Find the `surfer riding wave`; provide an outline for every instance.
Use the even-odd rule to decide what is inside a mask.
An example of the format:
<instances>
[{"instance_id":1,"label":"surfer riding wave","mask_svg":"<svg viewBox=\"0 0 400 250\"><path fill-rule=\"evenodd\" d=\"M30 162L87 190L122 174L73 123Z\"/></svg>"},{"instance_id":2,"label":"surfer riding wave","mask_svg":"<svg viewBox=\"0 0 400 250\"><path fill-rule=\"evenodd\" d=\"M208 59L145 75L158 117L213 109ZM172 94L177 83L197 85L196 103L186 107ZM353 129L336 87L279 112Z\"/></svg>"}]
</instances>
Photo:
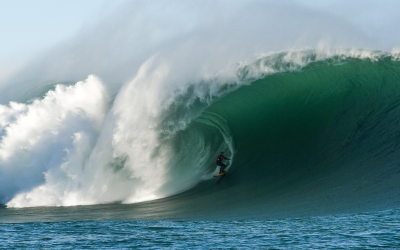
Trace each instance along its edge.
<instances>
[{"instance_id":1,"label":"surfer riding wave","mask_svg":"<svg viewBox=\"0 0 400 250\"><path fill-rule=\"evenodd\" d=\"M229 159L224 156L224 152L221 152L220 155L217 156L216 162L217 166L220 166L220 169L219 174L224 173L225 173L225 168L227 167L226 164L222 163L223 158L224 159L227 160L231 160Z\"/></svg>"}]
</instances>

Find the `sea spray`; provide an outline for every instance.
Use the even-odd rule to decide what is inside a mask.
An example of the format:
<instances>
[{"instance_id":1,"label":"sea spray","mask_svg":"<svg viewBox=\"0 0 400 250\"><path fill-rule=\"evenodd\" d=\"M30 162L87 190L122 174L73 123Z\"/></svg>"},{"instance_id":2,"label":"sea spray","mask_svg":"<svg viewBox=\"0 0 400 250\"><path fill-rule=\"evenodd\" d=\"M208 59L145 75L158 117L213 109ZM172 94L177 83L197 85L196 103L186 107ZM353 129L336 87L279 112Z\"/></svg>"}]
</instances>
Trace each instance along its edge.
<instances>
[{"instance_id":1,"label":"sea spray","mask_svg":"<svg viewBox=\"0 0 400 250\"><path fill-rule=\"evenodd\" d=\"M108 98L104 88L99 79L90 75L87 80L71 86L58 85L55 90L49 91L42 100L36 100L29 104L21 104L11 103L9 107L1 106L2 111L0 153L1 203L8 202L10 206L66 205L79 203L79 197L66 197L62 195L70 196L70 192L76 191L83 183L85 176L83 165L88 157L100 131L104 117L108 110Z\"/></svg>"}]
</instances>

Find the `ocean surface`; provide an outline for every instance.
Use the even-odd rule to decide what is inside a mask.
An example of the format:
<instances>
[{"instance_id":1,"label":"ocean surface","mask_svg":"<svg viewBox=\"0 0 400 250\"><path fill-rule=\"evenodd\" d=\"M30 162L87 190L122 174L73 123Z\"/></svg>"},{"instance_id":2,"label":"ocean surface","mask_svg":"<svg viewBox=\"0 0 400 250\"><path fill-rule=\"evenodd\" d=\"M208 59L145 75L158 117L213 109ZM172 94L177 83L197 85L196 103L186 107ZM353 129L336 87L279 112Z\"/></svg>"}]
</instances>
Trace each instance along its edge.
<instances>
[{"instance_id":1,"label":"ocean surface","mask_svg":"<svg viewBox=\"0 0 400 250\"><path fill-rule=\"evenodd\" d=\"M131 249L135 248L144 249L398 249L400 242L400 210L387 210L366 213L271 220L185 221L72 221L60 222L4 223L0 224L0 248L5 249L102 249L106 248L119 249Z\"/></svg>"},{"instance_id":2,"label":"ocean surface","mask_svg":"<svg viewBox=\"0 0 400 250\"><path fill-rule=\"evenodd\" d=\"M221 0L211 4L193 1L197 7L179 1L151 3L132 1L112 17L92 27L88 25L77 36L27 63L0 73L0 249L40 248L49 249L109 248L244 249L248 248L295 249L399 249L400 184L400 55L397 49L378 50L361 34L345 23L293 4L264 1L237 1L234 5ZM222 150L227 158L227 174L220 178L212 178L219 171L214 160Z\"/></svg>"}]
</instances>

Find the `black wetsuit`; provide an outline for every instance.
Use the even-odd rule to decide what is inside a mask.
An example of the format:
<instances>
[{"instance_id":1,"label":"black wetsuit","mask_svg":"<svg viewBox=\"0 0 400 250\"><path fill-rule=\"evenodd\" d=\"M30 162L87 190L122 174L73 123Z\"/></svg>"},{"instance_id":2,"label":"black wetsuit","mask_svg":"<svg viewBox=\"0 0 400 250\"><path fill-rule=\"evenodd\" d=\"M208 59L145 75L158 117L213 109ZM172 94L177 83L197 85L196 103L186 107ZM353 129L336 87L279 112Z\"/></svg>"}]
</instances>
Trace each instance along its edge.
<instances>
[{"instance_id":1,"label":"black wetsuit","mask_svg":"<svg viewBox=\"0 0 400 250\"><path fill-rule=\"evenodd\" d=\"M222 154L221 154L219 155L218 156L216 160L216 164L221 167L219 173L221 173L226 172L224 171L227 166L223 163L222 162L223 159L230 160L227 158Z\"/></svg>"}]
</instances>

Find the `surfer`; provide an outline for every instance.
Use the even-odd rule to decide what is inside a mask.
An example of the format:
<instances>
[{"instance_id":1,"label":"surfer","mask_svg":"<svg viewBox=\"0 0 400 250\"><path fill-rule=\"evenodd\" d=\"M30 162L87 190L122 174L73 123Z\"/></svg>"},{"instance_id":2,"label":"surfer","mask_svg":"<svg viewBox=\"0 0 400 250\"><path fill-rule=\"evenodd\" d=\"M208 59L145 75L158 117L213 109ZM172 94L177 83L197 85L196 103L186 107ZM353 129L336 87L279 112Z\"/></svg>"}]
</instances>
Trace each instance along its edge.
<instances>
[{"instance_id":1,"label":"surfer","mask_svg":"<svg viewBox=\"0 0 400 250\"><path fill-rule=\"evenodd\" d=\"M231 160L229 159L224 156L224 152L221 152L220 155L217 156L216 162L217 166L220 166L220 170L219 172L220 174L226 172L224 171L227 166L223 163L222 162L223 159L227 160Z\"/></svg>"}]
</instances>

